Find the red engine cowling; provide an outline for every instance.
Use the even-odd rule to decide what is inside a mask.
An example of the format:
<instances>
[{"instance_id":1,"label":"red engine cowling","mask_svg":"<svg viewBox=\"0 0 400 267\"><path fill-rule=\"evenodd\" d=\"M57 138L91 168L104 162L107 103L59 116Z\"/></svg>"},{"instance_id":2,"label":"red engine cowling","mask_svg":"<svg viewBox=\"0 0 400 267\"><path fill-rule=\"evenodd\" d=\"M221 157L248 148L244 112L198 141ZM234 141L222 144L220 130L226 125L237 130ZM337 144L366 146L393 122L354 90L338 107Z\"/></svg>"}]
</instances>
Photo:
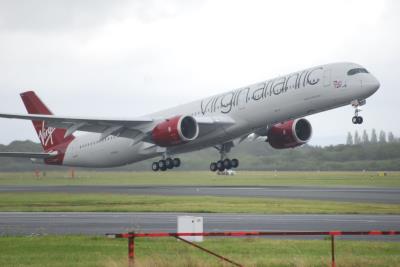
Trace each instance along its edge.
<instances>
[{"instance_id":1,"label":"red engine cowling","mask_svg":"<svg viewBox=\"0 0 400 267\"><path fill-rule=\"evenodd\" d=\"M180 144L191 141L197 138L199 131L198 123L193 117L189 116L177 116L166 120L158 124L152 131L152 138L153 142L159 146L166 147L172 146Z\"/></svg>"},{"instance_id":2,"label":"red engine cowling","mask_svg":"<svg viewBox=\"0 0 400 267\"><path fill-rule=\"evenodd\" d=\"M299 146L309 141L311 137L312 133L312 129L311 125L308 120L302 118L300 119L292 120L277 124L271 127L268 131L267 135L268 139L267 140L273 148L279 149L292 148Z\"/></svg>"}]
</instances>

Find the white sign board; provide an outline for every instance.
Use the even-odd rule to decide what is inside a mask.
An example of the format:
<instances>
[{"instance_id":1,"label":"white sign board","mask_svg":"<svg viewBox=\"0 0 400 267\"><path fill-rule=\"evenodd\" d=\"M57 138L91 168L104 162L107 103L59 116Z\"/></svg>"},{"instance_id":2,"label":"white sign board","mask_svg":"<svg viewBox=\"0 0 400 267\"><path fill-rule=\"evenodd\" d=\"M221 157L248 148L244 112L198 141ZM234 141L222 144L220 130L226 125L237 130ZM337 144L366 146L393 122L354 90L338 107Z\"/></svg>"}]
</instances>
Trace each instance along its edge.
<instances>
[{"instance_id":1,"label":"white sign board","mask_svg":"<svg viewBox=\"0 0 400 267\"><path fill-rule=\"evenodd\" d=\"M177 221L177 232L180 233L202 233L203 231L203 217L187 216L178 216ZM193 242L202 242L203 240L203 236L183 236L180 238Z\"/></svg>"}]
</instances>

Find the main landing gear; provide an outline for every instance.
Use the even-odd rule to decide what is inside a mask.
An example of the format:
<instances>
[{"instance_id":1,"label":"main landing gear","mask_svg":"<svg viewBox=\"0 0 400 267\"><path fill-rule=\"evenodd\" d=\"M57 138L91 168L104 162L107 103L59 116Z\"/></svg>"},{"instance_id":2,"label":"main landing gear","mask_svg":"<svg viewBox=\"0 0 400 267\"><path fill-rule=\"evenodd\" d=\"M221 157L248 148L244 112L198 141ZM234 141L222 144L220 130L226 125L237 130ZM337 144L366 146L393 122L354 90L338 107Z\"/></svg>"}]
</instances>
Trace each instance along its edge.
<instances>
[{"instance_id":1,"label":"main landing gear","mask_svg":"<svg viewBox=\"0 0 400 267\"><path fill-rule=\"evenodd\" d=\"M210 169L212 172L219 171L230 170L228 169L237 168L239 165L239 160L237 159L232 159L225 158L224 160L220 160L216 162L212 162L210 165Z\"/></svg>"},{"instance_id":2,"label":"main landing gear","mask_svg":"<svg viewBox=\"0 0 400 267\"><path fill-rule=\"evenodd\" d=\"M168 157L168 158L157 161L152 163L152 170L154 171L158 171L158 170L162 171L166 171L166 170L180 167L181 163L181 160L178 158L173 158L173 159Z\"/></svg>"},{"instance_id":3,"label":"main landing gear","mask_svg":"<svg viewBox=\"0 0 400 267\"><path fill-rule=\"evenodd\" d=\"M361 101L355 100L351 102L351 105L355 108L355 112L353 117L352 118L352 123L355 124L362 124L363 122L363 117L359 116L359 112L361 112L361 109L359 109L359 106L363 105L367 102L364 100Z\"/></svg>"},{"instance_id":4,"label":"main landing gear","mask_svg":"<svg viewBox=\"0 0 400 267\"><path fill-rule=\"evenodd\" d=\"M228 170L233 168L237 168L239 165L239 160L237 159L231 159L227 158L227 152L228 154L230 150L232 146L232 145L225 144L220 146L215 146L215 148L219 151L220 155L220 160L216 162L212 162L210 165L210 170L213 172L218 171L223 172L224 170Z\"/></svg>"}]
</instances>

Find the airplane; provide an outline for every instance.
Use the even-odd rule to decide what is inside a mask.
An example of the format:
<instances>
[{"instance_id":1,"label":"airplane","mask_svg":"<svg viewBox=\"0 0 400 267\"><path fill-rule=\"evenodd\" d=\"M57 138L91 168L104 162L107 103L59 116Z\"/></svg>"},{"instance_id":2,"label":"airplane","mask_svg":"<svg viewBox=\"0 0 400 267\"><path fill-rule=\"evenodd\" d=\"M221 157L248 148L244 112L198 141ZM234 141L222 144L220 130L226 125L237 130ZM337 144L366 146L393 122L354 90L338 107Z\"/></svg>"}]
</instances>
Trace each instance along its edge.
<instances>
[{"instance_id":1,"label":"airplane","mask_svg":"<svg viewBox=\"0 0 400 267\"><path fill-rule=\"evenodd\" d=\"M172 108L147 115L130 119L120 118L115 119L65 116L55 116L32 90L20 94L29 115L0 113L0 117L27 120L31 120L44 150L40 153L26 152L1 152L0 157L21 157L30 158L34 162L56 165L99 168L120 166L158 157L150 166L153 171L164 171L180 167L181 159L173 156L210 147L214 147L219 153L219 159L210 163L210 171L222 171L238 167L239 159L230 159L229 151L251 135L255 138L264 138L273 148L280 149L293 148L308 143L312 134L312 126L305 116L351 104L355 109L352 119L353 124L362 124L363 118L359 115L360 107L366 103L366 99L380 88L380 82L362 66L354 63L338 62L314 67L264 81ZM75 136L76 131L90 132L88 134Z\"/></svg>"}]
</instances>

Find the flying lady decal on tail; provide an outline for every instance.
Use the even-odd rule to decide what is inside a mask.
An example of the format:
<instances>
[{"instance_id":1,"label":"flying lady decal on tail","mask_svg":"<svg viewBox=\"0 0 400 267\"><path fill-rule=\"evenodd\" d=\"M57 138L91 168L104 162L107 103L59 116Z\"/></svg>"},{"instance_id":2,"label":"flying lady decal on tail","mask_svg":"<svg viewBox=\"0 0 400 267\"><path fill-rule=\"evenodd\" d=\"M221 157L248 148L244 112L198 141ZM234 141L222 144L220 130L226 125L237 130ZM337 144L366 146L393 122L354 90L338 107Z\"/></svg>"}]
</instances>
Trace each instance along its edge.
<instances>
[{"instance_id":1,"label":"flying lady decal on tail","mask_svg":"<svg viewBox=\"0 0 400 267\"><path fill-rule=\"evenodd\" d=\"M53 133L56 129L52 127L45 127L45 123L46 122L42 121L42 128L38 131L38 135L41 142L43 146L47 147L48 145L53 145ZM50 141L50 144L49 143Z\"/></svg>"}]
</instances>

